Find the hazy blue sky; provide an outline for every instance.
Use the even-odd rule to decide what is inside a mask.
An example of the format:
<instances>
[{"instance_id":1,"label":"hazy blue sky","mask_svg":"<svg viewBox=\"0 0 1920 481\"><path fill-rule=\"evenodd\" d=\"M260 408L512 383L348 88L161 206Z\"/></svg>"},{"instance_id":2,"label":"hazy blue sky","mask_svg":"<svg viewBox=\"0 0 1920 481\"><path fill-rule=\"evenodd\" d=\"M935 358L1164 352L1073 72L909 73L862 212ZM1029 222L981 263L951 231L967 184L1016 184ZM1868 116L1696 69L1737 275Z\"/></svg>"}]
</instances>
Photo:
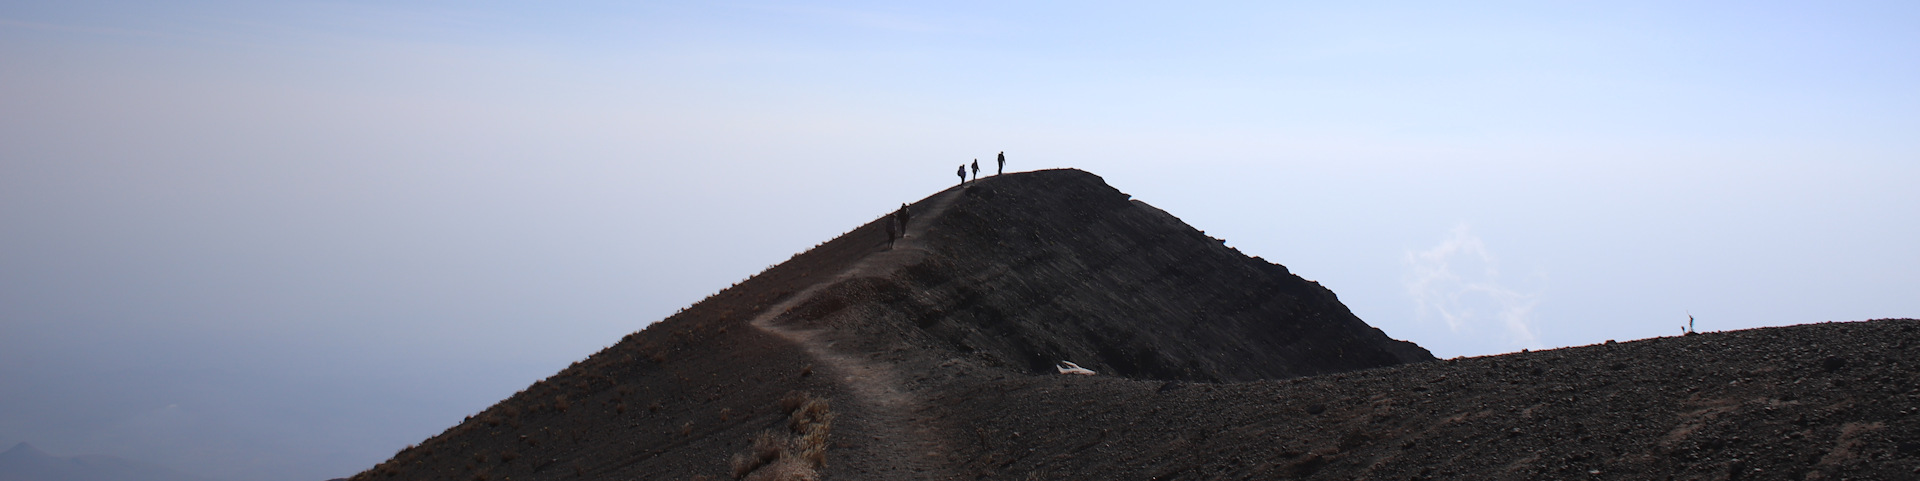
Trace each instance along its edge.
<instances>
[{"instance_id":1,"label":"hazy blue sky","mask_svg":"<svg viewBox=\"0 0 1920 481\"><path fill-rule=\"evenodd\" d=\"M28 440L55 454L114 453L230 480L309 481L351 474L717 289L951 182L953 165L1006 150L1012 169L1080 167L1234 245L1331 287L1363 320L1450 357L1678 334L1690 311L1704 331L1920 314L1920 27L1915 2L1338 2L1338 6L1089 2L839 3L0 1L0 446Z\"/></svg>"}]
</instances>

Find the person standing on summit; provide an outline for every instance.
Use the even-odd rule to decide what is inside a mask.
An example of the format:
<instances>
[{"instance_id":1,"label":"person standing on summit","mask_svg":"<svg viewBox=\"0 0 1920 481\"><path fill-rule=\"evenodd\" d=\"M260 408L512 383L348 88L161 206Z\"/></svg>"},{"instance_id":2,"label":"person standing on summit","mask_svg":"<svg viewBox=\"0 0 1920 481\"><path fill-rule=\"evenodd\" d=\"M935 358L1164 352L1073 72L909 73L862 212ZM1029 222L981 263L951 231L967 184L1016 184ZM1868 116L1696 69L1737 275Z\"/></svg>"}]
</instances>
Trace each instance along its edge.
<instances>
[{"instance_id":1,"label":"person standing on summit","mask_svg":"<svg viewBox=\"0 0 1920 481\"><path fill-rule=\"evenodd\" d=\"M996 172L996 176L1004 173L1004 166L1006 161L1004 151L1003 151L998 154L997 160L998 164Z\"/></svg>"},{"instance_id":2,"label":"person standing on summit","mask_svg":"<svg viewBox=\"0 0 1920 481\"><path fill-rule=\"evenodd\" d=\"M966 165L962 164L958 169L957 174L959 175L961 184L964 185L967 180Z\"/></svg>"},{"instance_id":3,"label":"person standing on summit","mask_svg":"<svg viewBox=\"0 0 1920 481\"><path fill-rule=\"evenodd\" d=\"M979 167L977 157L972 163L971 167L972 167L973 178L977 181L978 174L980 169Z\"/></svg>"}]
</instances>

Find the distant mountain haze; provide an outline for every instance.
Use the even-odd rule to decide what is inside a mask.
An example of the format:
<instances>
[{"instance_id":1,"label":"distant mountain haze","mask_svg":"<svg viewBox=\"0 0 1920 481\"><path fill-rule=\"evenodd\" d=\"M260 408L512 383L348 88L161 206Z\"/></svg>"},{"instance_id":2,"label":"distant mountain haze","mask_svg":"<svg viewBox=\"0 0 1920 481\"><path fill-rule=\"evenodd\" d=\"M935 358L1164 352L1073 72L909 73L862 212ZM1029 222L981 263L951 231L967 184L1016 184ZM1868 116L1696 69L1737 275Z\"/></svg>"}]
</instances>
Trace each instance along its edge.
<instances>
[{"instance_id":1,"label":"distant mountain haze","mask_svg":"<svg viewBox=\"0 0 1920 481\"><path fill-rule=\"evenodd\" d=\"M162 466L109 456L91 455L64 457L50 455L23 441L0 455L0 481L207 481L209 479L186 474Z\"/></svg>"}]
</instances>

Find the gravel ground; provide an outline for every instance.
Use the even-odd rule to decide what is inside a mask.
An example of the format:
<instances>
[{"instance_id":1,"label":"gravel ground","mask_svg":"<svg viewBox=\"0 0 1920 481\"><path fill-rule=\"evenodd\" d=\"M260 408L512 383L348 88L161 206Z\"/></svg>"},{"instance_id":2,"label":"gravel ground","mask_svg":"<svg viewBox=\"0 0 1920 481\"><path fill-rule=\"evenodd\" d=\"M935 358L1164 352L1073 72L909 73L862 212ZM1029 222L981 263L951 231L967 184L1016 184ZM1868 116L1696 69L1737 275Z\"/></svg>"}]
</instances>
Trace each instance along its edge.
<instances>
[{"instance_id":1,"label":"gravel ground","mask_svg":"<svg viewBox=\"0 0 1920 481\"><path fill-rule=\"evenodd\" d=\"M1657 479L1920 479L1920 355L1920 321L1879 321L1819 324L1652 339L1536 352L1442 361L1289 380L1222 384L1159 382L1106 378L1010 376L981 372L936 380L926 385L944 423L959 434L971 433L972 447L953 458L977 479Z\"/></svg>"}]
</instances>

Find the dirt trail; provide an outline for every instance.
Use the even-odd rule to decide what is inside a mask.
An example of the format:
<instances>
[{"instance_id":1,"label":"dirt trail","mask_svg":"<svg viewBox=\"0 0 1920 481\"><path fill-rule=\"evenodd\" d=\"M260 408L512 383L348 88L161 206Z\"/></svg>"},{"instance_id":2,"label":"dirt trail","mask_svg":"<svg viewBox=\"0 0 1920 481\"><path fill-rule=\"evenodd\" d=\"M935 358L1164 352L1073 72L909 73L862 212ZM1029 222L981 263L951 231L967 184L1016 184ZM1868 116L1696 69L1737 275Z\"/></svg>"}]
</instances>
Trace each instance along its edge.
<instances>
[{"instance_id":1,"label":"dirt trail","mask_svg":"<svg viewBox=\"0 0 1920 481\"><path fill-rule=\"evenodd\" d=\"M840 415L838 422L847 428L835 431L862 433L871 438L837 443L856 447L851 454L867 458L854 465L864 468L853 477L876 479L957 479L942 462L951 450L925 420L914 414L924 410L921 400L902 389L901 375L890 366L859 354L837 351L819 330L782 327L774 321L791 309L811 299L828 286L854 278L886 275L921 259L928 253L918 240L928 235L928 228L963 192L964 188L952 188L932 196L922 212L914 212L904 237L893 247L864 257L830 279L807 287L760 313L750 321L753 326L794 342L802 348L852 395L851 406L835 406Z\"/></svg>"}]
</instances>

